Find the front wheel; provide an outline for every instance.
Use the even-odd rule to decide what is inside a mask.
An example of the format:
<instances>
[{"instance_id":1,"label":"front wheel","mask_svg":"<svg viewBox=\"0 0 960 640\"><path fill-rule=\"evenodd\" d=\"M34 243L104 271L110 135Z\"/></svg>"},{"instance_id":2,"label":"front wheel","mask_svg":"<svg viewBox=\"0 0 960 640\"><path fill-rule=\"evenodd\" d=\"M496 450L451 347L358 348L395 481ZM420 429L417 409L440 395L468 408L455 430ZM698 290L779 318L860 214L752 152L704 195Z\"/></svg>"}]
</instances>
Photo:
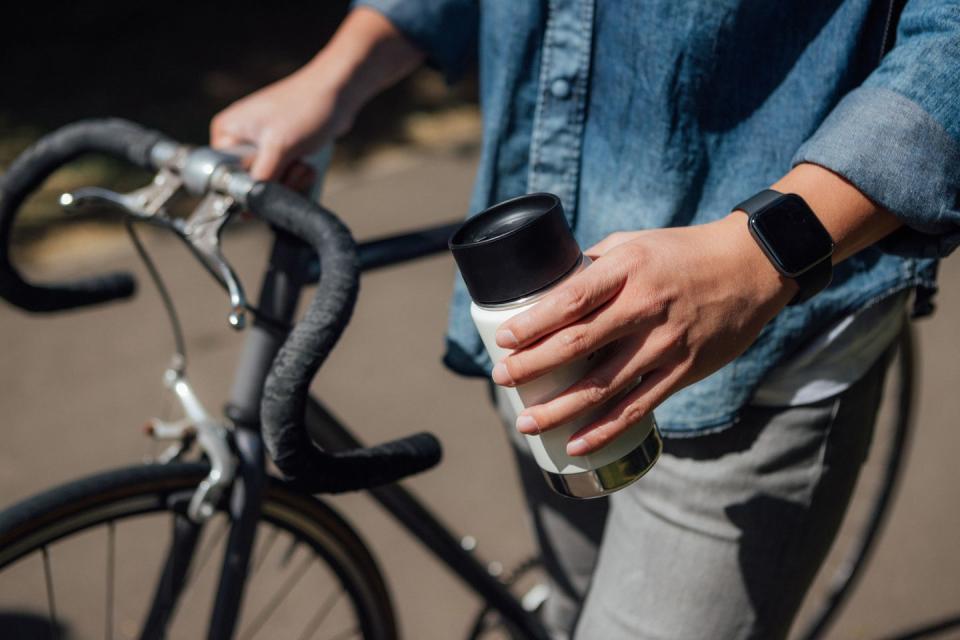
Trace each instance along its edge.
<instances>
[{"instance_id":1,"label":"front wheel","mask_svg":"<svg viewBox=\"0 0 960 640\"><path fill-rule=\"evenodd\" d=\"M0 512L0 628L8 638L204 638L213 604L229 526L228 515L220 511L199 529L185 517L186 506L195 487L208 471L206 464L143 465L101 473L47 491ZM292 490L273 480L265 491L236 639L262 638L395 640L397 635L393 611L383 578L371 554L352 528L330 507L313 497ZM189 549L178 557L170 549Z\"/></svg>"}]
</instances>

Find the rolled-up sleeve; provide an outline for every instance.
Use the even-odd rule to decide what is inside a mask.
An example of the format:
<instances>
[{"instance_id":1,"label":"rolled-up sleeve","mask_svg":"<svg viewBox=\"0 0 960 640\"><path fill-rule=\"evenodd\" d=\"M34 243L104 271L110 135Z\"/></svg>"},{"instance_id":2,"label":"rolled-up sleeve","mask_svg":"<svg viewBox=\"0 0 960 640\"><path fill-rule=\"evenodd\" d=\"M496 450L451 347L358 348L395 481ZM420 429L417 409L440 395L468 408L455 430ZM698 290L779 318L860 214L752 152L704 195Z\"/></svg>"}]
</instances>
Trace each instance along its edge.
<instances>
[{"instance_id":1,"label":"rolled-up sleeve","mask_svg":"<svg viewBox=\"0 0 960 640\"><path fill-rule=\"evenodd\" d=\"M960 1L912 0L905 6L898 29L896 45L862 85L845 96L809 140L802 145L792 160L794 164L806 162L822 165L847 179L872 200L898 216L907 227L887 246L894 251L931 257L947 255L960 244Z\"/></svg>"},{"instance_id":2,"label":"rolled-up sleeve","mask_svg":"<svg viewBox=\"0 0 960 640\"><path fill-rule=\"evenodd\" d=\"M428 64L438 69L450 83L455 81L469 68L476 56L479 21L478 0L353 0L352 7L363 6L380 12L426 54Z\"/></svg>"}]
</instances>

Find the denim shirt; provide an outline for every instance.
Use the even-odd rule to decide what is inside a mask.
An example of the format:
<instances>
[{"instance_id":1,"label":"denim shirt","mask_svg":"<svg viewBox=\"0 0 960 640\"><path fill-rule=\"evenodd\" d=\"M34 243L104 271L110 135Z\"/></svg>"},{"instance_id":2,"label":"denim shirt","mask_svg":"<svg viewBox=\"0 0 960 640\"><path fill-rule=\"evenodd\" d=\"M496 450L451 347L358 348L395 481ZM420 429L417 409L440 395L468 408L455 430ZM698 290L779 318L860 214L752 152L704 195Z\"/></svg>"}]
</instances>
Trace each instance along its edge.
<instances>
[{"instance_id":1,"label":"denim shirt","mask_svg":"<svg viewBox=\"0 0 960 640\"><path fill-rule=\"evenodd\" d=\"M725 216L735 204L774 183L797 163L808 162L830 168L901 219L906 226L891 237L836 266L832 286L805 303L783 309L745 353L710 376L674 394L655 411L664 435L690 436L731 426L765 374L841 317L907 288L918 288L921 313L935 288L936 262L960 243L960 4L943 0L910 0L901 15L894 48L879 63L890 3L864 0L750 2L746 0L364 0L360 3L377 9L426 52L430 62L453 80L478 56L484 137L471 211L476 212L494 202L528 192L547 191L560 195L579 243L586 248L615 231L702 224ZM453 298L445 363L466 375L487 375L491 366L469 317L469 296L458 279Z\"/></svg>"}]
</instances>

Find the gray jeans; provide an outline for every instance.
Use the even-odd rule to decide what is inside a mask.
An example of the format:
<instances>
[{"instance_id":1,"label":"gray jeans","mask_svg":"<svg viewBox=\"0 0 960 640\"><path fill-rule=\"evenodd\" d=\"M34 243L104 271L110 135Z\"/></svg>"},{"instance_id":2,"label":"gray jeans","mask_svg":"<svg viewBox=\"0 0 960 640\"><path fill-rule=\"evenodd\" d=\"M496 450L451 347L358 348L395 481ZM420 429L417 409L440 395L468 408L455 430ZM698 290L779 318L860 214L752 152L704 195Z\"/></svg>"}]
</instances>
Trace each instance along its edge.
<instances>
[{"instance_id":1,"label":"gray jeans","mask_svg":"<svg viewBox=\"0 0 960 640\"><path fill-rule=\"evenodd\" d=\"M746 407L736 425L721 433L686 439L667 439L661 460L643 479L606 499L579 502L552 494L513 424L515 419L499 391L497 405L512 439L535 532L552 585L552 594L545 605L543 617L556 638L576 636L577 640L745 638L785 638L805 593L836 535L870 444L889 358L885 356L859 381L838 396L810 405L784 408Z\"/></svg>"}]
</instances>

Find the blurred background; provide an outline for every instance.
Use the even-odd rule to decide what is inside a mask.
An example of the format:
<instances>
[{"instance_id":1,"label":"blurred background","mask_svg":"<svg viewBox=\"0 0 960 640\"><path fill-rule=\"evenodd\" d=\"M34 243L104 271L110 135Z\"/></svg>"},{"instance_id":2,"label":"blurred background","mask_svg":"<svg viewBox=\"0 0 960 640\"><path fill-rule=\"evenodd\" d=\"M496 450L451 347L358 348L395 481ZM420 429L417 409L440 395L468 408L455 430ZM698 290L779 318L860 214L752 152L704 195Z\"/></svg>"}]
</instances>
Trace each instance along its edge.
<instances>
[{"instance_id":1,"label":"blurred background","mask_svg":"<svg viewBox=\"0 0 960 640\"><path fill-rule=\"evenodd\" d=\"M56 484L105 468L134 463L158 451L140 431L145 420L170 412L160 379L172 349L161 307L117 220L102 216L65 218L54 201L62 191L92 183L123 190L142 184L145 175L95 157L58 172L30 202L17 232L16 260L36 279L116 269L134 270L144 286L133 302L56 316L33 316L0 306L0 404L4 443L0 450L0 508ZM179 11L170 5L111 2L56 7L24 4L9 8L3 51L4 91L0 106L0 171L33 140L56 127L84 117L125 116L187 142L205 143L209 119L227 104L303 65L322 45L345 13L345 1L308 3L198 3ZM534 552L510 452L480 381L458 379L439 364L454 264L445 255L364 276L359 306L349 329L313 388L362 437L373 442L423 429L437 432L445 446L445 463L408 483L457 531L479 539L478 553L508 569ZM955 326L960 314L960 259L943 262L938 314L917 324L921 359L916 435L891 517L862 583L828 638L879 638L960 613L960 485L955 470L960 454L960 369ZM371 103L337 148L324 199L364 239L464 216L481 134L473 79L447 88L438 75L424 69ZM481 603L362 495L331 499L371 544L390 583L405 638L421 639L462 638ZM145 230L147 245L168 280L185 322L192 380L208 407L219 407L226 395L242 338L226 324L227 299L176 239ZM867 504L876 488L892 414L888 403L844 530L800 617L809 616L830 575L865 520ZM256 223L234 226L225 239L225 252L251 293L259 286L270 236ZM27 586L0 573L0 621ZM154 579L144 559L144 576Z\"/></svg>"},{"instance_id":2,"label":"blurred background","mask_svg":"<svg viewBox=\"0 0 960 640\"><path fill-rule=\"evenodd\" d=\"M15 25L0 44L3 53L5 90L0 105L0 167L8 163L34 139L59 126L86 117L118 116L143 123L184 141L205 142L211 116L239 98L295 70L311 58L331 35L345 14L348 1L328 0L317 3L295 3L279 10L260 3L202 3L183 13L160 3L135 7L121 2L86 3L55 10L19 5L9 23ZM382 168L407 162L402 156L412 147L466 153L475 151L480 129L474 80L470 79L449 88L437 73L420 72L378 96L360 113L353 131L337 143L335 163L338 170L352 171L375 162ZM62 235L63 225L51 229L51 218L91 232L102 219L63 219L54 203L61 190L102 180L121 188L134 187L143 176L122 163L92 156L59 173L27 208L18 230L19 238L31 245L26 251L42 249L44 235Z\"/></svg>"}]
</instances>

